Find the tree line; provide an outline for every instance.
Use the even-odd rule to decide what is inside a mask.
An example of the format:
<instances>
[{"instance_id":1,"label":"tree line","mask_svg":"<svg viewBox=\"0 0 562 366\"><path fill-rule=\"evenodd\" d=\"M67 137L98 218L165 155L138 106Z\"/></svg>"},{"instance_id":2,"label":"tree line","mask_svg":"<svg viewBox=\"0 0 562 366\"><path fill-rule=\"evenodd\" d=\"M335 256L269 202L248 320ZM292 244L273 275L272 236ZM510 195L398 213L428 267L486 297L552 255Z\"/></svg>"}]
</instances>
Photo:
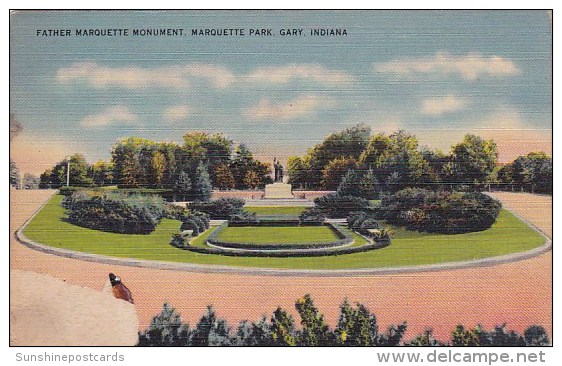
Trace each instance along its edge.
<instances>
[{"instance_id":1,"label":"tree line","mask_svg":"<svg viewBox=\"0 0 562 366\"><path fill-rule=\"evenodd\" d=\"M99 161L89 166L82 154L75 154L61 161L41 175L40 184L42 188L56 188L66 185L68 165L70 170L69 184L73 186L87 187L116 185L120 188L143 188L172 190L184 196L197 196L201 190L205 191L208 185L217 189L253 189L262 188L271 181L271 165L256 160L246 145L242 144L234 148L234 142L219 134L209 134L201 132L191 132L183 135L183 145L131 137L117 142L111 152L111 162Z\"/></svg>"},{"instance_id":2,"label":"tree line","mask_svg":"<svg viewBox=\"0 0 562 366\"><path fill-rule=\"evenodd\" d=\"M465 135L462 141L453 145L448 153L420 146L417 136L402 130L390 134L380 133L372 135L370 127L363 125L357 125L328 136L320 143L310 148L304 156L292 156L288 158L287 167L290 182L294 189L337 190L343 182L343 190L362 190L361 195L373 200L380 191L395 192L408 187L434 188L452 190L481 190L492 187L502 189L547 193L552 193L552 159L543 152L533 152L518 158L506 165L498 165L498 151L495 142L472 134ZM190 132L183 136L183 145L130 137L118 142L112 149L110 162L100 161L89 166L81 154L74 154L43 173L40 178L40 188L57 188L66 184L67 164L70 160L70 186L97 186L116 185L122 188L141 188L164 189L186 192L195 190L198 166L202 165L207 171L212 188L224 190L233 189L259 189L271 182L271 165L255 159L245 144L235 147L232 141L217 133Z\"/></svg>"},{"instance_id":3,"label":"tree line","mask_svg":"<svg viewBox=\"0 0 562 366\"><path fill-rule=\"evenodd\" d=\"M551 343L547 333L543 326L535 325L529 326L523 334L507 329L505 324L496 326L493 330L487 331L481 325L470 329L458 324L452 331L450 340L443 342L435 338L431 329L427 329L422 333L405 342L404 335L407 329L407 323L389 326L386 330L380 329L376 315L361 303L351 304L346 298L340 306L340 314L335 328L331 328L326 322L324 316L315 305L313 299L307 294L295 302L295 308L300 318L300 323L285 310L279 307L268 317L264 316L256 322L241 321L236 329L232 329L225 319L218 317L214 308L209 306L194 328L182 320L180 313L169 304L165 303L161 312L153 318L148 328L139 334L139 346L547 346Z\"/></svg>"},{"instance_id":4,"label":"tree line","mask_svg":"<svg viewBox=\"0 0 562 366\"><path fill-rule=\"evenodd\" d=\"M313 189L355 191L355 195L371 198L377 191L394 192L410 187L435 188L454 190L482 190L492 184L496 187L504 187L508 184L515 184L518 189L545 192L552 191L552 160L543 153L533 153L517 159L502 169L498 169L498 153L497 146L493 140L487 140L472 134L465 135L462 141L452 146L449 153L420 146L416 136L401 130L391 134L379 133L372 136L370 127L363 125L357 125L339 132L331 134L320 143L310 148L304 156L291 156L288 160L288 172L292 186Z\"/></svg>"}]
</instances>

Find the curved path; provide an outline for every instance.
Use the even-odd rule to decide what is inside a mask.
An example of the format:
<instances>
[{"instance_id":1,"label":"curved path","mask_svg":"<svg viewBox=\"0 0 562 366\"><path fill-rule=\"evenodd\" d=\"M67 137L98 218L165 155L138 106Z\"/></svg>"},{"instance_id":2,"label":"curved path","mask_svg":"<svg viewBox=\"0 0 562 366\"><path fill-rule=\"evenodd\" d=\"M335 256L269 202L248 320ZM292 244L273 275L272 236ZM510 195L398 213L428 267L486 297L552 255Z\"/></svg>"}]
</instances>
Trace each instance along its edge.
<instances>
[{"instance_id":1,"label":"curved path","mask_svg":"<svg viewBox=\"0 0 562 366\"><path fill-rule=\"evenodd\" d=\"M521 331L527 326L535 323L543 325L550 333L552 320L552 256L550 251L531 259L481 268L468 268L445 271L378 275L366 275L359 277L296 277L256 276L244 274L173 272L168 270L95 263L50 255L27 248L12 237L10 241L10 254L11 268L47 273L75 284L96 289L103 288L108 271L118 273L134 294L141 328L145 327L160 309L163 302L168 301L180 311L185 319L194 325L208 304L213 304L221 315L232 325L243 319L257 320L262 314L270 314L279 305L294 313L294 300L309 292L331 325L337 321L338 308L343 298L364 303L376 314L382 326L407 320L409 325L408 338L430 325L440 339L447 339L452 328L459 322L469 326L480 323L487 327L506 321L509 327ZM522 194L501 193L497 195L511 210L524 217L547 234L552 232L551 197ZM10 223L12 233L53 193L45 191L12 191Z\"/></svg>"}]
</instances>

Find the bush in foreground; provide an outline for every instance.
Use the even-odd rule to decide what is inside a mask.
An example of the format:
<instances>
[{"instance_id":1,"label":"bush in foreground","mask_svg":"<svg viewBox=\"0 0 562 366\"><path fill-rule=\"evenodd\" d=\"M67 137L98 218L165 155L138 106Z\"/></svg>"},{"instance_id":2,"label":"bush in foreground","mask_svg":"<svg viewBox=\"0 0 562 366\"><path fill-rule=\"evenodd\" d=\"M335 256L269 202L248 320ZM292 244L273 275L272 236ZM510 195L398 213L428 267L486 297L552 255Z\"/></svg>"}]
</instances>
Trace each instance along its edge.
<instances>
[{"instance_id":1,"label":"bush in foreground","mask_svg":"<svg viewBox=\"0 0 562 366\"><path fill-rule=\"evenodd\" d=\"M234 333L226 320L218 317L214 308L210 306L194 328L183 322L180 313L166 302L160 314L154 317L148 328L139 334L139 346L401 346L550 346L550 340L543 326L533 325L527 328L522 335L512 330L507 330L505 324L497 326L489 332L479 325L469 330L461 325L456 326L451 333L451 338L445 342L436 339L431 328L407 341L403 340L407 327L405 322L397 326L391 325L384 331L380 330L376 316L365 305L358 303L353 305L346 300L341 304L338 321L334 329L329 327L309 294L296 301L295 306L300 319L300 328L296 320L286 311L279 307L268 317L264 316L256 322L242 320Z\"/></svg>"},{"instance_id":2,"label":"bush in foreground","mask_svg":"<svg viewBox=\"0 0 562 366\"><path fill-rule=\"evenodd\" d=\"M501 209L501 204L492 198L479 192L455 192L441 191L435 192L417 188L407 188L384 198L379 209L380 215L392 224L404 226L410 230L454 234L480 231L490 228L496 220Z\"/></svg>"}]
</instances>

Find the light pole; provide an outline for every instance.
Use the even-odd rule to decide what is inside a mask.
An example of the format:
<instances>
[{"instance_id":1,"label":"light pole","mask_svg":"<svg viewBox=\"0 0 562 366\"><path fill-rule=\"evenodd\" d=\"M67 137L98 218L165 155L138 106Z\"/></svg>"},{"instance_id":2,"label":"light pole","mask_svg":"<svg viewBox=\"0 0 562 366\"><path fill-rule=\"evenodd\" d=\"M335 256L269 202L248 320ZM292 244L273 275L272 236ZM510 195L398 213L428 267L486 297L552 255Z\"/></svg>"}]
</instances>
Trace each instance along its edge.
<instances>
[{"instance_id":1,"label":"light pole","mask_svg":"<svg viewBox=\"0 0 562 366\"><path fill-rule=\"evenodd\" d=\"M67 164L67 175L66 184L67 188L69 186L70 176L70 161L69 157L71 156L66 156Z\"/></svg>"}]
</instances>

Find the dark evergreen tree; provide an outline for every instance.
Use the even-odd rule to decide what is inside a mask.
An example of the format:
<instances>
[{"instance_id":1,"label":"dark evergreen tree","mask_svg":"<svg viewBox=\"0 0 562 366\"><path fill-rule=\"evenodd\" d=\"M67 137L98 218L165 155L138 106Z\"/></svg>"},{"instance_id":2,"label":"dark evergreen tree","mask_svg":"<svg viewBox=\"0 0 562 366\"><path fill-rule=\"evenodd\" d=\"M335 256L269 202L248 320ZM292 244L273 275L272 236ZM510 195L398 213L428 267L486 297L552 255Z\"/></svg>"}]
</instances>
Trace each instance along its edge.
<instances>
[{"instance_id":1,"label":"dark evergreen tree","mask_svg":"<svg viewBox=\"0 0 562 366\"><path fill-rule=\"evenodd\" d=\"M173 186L174 194L175 199L179 199L181 201L185 201L189 195L191 191L192 187L191 179L189 177L188 173L182 170L178 176L178 177Z\"/></svg>"},{"instance_id":2,"label":"dark evergreen tree","mask_svg":"<svg viewBox=\"0 0 562 366\"><path fill-rule=\"evenodd\" d=\"M140 333L139 338L139 346L186 346L190 345L190 338L191 332L188 324L182 322L181 315L172 306L167 303L164 303L161 313L155 316L152 320L149 326L145 331Z\"/></svg>"},{"instance_id":3,"label":"dark evergreen tree","mask_svg":"<svg viewBox=\"0 0 562 366\"><path fill-rule=\"evenodd\" d=\"M232 340L230 336L230 330L225 319L217 318L214 308L212 306L208 306L205 314L201 318L192 334L191 341L191 346L227 346L232 344Z\"/></svg>"},{"instance_id":4,"label":"dark evergreen tree","mask_svg":"<svg viewBox=\"0 0 562 366\"><path fill-rule=\"evenodd\" d=\"M278 307L273 314L270 323L270 330L272 341L272 345L277 346L296 346L295 328L294 326L295 322L292 316L285 311Z\"/></svg>"},{"instance_id":5,"label":"dark evergreen tree","mask_svg":"<svg viewBox=\"0 0 562 366\"><path fill-rule=\"evenodd\" d=\"M212 192L212 188L207 167L203 162L200 162L195 172L195 176L193 190L193 196L194 200L199 201L209 201L211 197Z\"/></svg>"}]
</instances>

